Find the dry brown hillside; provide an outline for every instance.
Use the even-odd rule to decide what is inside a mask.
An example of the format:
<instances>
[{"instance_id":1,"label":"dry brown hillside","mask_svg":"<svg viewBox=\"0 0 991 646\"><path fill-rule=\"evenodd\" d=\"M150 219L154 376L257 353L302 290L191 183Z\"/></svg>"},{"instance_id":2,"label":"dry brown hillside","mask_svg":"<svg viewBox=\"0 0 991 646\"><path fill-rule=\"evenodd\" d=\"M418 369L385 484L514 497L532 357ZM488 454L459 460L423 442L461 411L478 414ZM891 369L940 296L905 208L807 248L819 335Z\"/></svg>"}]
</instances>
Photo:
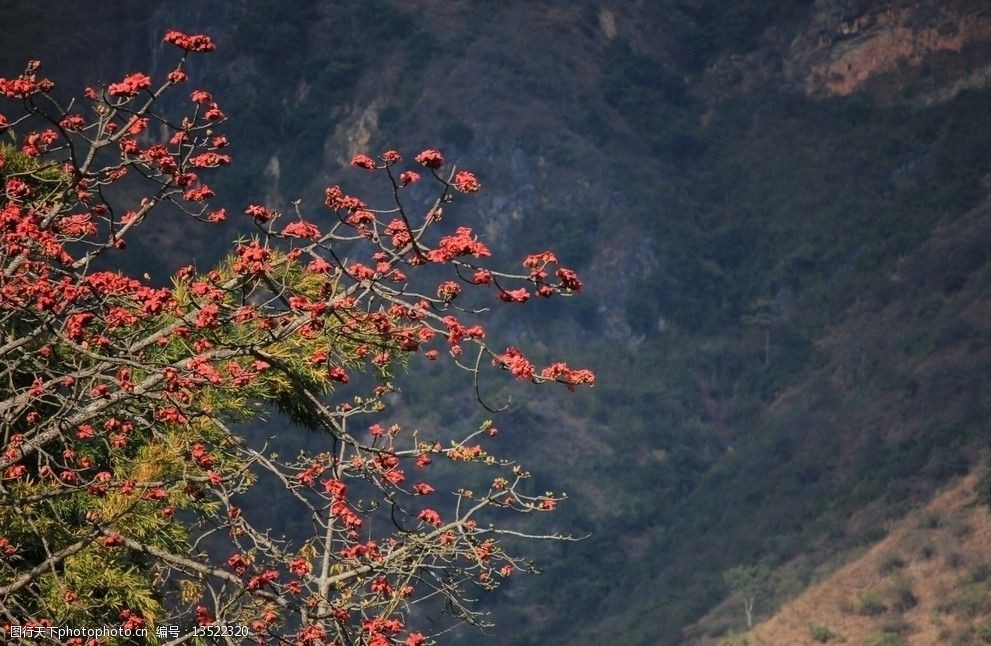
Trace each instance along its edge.
<instances>
[{"instance_id":1,"label":"dry brown hillside","mask_svg":"<svg viewBox=\"0 0 991 646\"><path fill-rule=\"evenodd\" d=\"M839 643L876 646L901 644L918 645L991 643L991 516L986 505L977 503L975 489L981 476L974 473L936 496L929 504L897 523L883 540L824 580L812 586L737 642L752 646Z\"/></svg>"}]
</instances>

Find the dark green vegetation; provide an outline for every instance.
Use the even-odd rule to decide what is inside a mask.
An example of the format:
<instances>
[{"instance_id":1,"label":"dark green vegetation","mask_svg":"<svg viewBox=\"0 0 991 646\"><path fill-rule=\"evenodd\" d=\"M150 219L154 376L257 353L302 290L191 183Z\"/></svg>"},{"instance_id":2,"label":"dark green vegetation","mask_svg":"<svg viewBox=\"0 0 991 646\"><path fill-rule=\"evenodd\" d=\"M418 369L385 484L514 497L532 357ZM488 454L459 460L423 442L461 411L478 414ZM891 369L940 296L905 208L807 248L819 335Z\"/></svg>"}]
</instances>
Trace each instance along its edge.
<instances>
[{"instance_id":1,"label":"dark green vegetation","mask_svg":"<svg viewBox=\"0 0 991 646\"><path fill-rule=\"evenodd\" d=\"M479 171L488 192L479 220L509 258L552 245L566 263L581 269L589 292L583 299L525 305L527 317L503 317L501 338L521 345L535 326L561 328L560 345L546 353L591 364L600 378L595 391L571 396L539 393L499 420L507 445L542 475L538 485L566 489L573 497L553 521L555 529L592 532L584 543L538 547L545 576L523 580L493 604L499 643L679 643L690 626L728 595L721 573L739 564L800 562L772 580L757 617L806 584L815 565L837 552L881 538L885 519L896 517L972 466L987 448L991 362L988 172L991 163L990 90L971 90L929 106L906 98L881 104L862 91L849 97L809 98L783 80L783 58L813 9L809 3L668 0L625 17L625 2L612 7L620 22L616 38L606 39L594 4L557 10L530 3L481 3L447 9L359 2L278 3L254 0L215 14L182 4L142 5L129 30L107 17L99 34L120 51L121 68L103 70L95 81L143 67L149 42L167 26L218 30L222 49L200 72L232 117L236 178L221 188L232 206L256 199L272 182L260 180L273 155L281 162L276 194L319 204L319 188L340 171L349 143L332 135L375 99L379 108L368 146L443 147ZM437 382L409 384L400 417L423 425L469 424L475 412L468 382L444 375ZM35 3L23 2L7 12L32 25L31 51L23 40L3 42L2 73L9 74L28 56L45 56L57 34L36 26ZM151 249L168 268L187 259L168 243L190 233L166 230ZM741 612L733 625L712 621L690 630L696 636L742 627ZM215 254L234 233L234 225L197 250ZM496 380L490 396L529 396ZM812 627L813 639L828 641L828 627Z\"/></svg>"}]
</instances>

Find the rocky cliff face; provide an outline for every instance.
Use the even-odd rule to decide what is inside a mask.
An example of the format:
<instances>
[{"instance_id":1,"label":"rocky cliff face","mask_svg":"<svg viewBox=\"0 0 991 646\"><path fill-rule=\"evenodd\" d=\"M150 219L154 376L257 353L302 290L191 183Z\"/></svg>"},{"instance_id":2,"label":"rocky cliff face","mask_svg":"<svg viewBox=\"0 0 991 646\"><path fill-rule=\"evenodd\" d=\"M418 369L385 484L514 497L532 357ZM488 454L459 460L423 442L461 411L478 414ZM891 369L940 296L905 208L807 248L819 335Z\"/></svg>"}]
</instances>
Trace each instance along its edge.
<instances>
[{"instance_id":1,"label":"rocky cliff face","mask_svg":"<svg viewBox=\"0 0 991 646\"><path fill-rule=\"evenodd\" d=\"M984 2L962 1L957 2L896 0L869 2L865 0L818 0L807 28L791 43L786 71L789 80L802 86L810 96L847 95L887 73L926 66L938 60L941 71L952 73L939 75L942 86L960 85L960 78L968 78L970 85L987 83L987 67L979 63L985 58L973 54L991 46L991 6Z\"/></svg>"}]
</instances>

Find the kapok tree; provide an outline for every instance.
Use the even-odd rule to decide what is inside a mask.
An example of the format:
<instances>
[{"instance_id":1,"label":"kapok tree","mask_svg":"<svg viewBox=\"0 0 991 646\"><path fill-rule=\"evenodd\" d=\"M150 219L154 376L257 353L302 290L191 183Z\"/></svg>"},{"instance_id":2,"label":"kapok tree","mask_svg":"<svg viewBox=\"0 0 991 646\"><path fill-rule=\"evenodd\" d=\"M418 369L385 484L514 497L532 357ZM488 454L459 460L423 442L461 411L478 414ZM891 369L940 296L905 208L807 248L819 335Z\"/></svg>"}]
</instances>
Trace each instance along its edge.
<instances>
[{"instance_id":1,"label":"kapok tree","mask_svg":"<svg viewBox=\"0 0 991 646\"><path fill-rule=\"evenodd\" d=\"M164 40L180 49L176 66L161 80L139 72L67 103L58 100L35 60L16 78L0 79L0 92L12 107L0 114L2 193L0 197L0 614L8 636L12 626L116 627L149 630L148 642L182 643L219 626L248 626L248 640L322 644L424 644L455 622L480 623L472 588L492 588L530 563L502 548L502 535L526 536L519 523L506 526L504 515L550 512L562 496L526 489L527 470L495 453L492 423L470 430L405 428L378 423L396 372L418 355L462 368L477 387L484 372L498 368L526 382L592 386L593 374L558 362L539 369L517 348L492 349L474 311L458 308L459 295L469 288L515 307L532 297L575 294L582 283L547 250L525 258L523 271L501 272L489 265L490 250L468 227L447 225L453 205L481 188L474 173L447 167L439 150L422 150L408 166L398 151L354 158L355 172L373 173L384 186L384 204L372 205L336 186L325 189L325 210L280 212L258 203L244 210L257 231L236 243L227 259L208 273L187 266L175 274L172 287L155 287L144 279L98 268L163 205L208 223L225 219L225 210L210 208L209 176L231 162L222 128L226 115L208 91L193 89L185 114L168 114L159 99L187 83L186 57L215 49L210 37L169 31ZM237 421L257 416L260 404L278 408L326 434L323 450L283 458L251 445L237 434ZM305 541L273 536L239 500L260 481L273 499L305 511L314 531ZM428 201L410 199L410 186L434 186ZM447 623L433 621L441 610L449 613ZM227 631L232 643L247 636Z\"/></svg>"}]
</instances>

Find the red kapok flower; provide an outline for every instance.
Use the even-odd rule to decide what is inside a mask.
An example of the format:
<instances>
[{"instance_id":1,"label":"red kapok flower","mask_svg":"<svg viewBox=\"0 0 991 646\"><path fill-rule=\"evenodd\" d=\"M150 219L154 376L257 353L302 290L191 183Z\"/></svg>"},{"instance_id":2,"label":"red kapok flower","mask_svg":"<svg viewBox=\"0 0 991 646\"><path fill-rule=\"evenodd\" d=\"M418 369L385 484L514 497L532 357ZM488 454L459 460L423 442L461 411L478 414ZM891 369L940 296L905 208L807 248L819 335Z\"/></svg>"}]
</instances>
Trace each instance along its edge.
<instances>
[{"instance_id":1,"label":"red kapok flower","mask_svg":"<svg viewBox=\"0 0 991 646\"><path fill-rule=\"evenodd\" d=\"M532 269L538 269L547 264L556 263L557 259L554 253L550 251L544 251L542 252L528 255L523 262L523 266Z\"/></svg>"},{"instance_id":2,"label":"red kapok flower","mask_svg":"<svg viewBox=\"0 0 991 646\"><path fill-rule=\"evenodd\" d=\"M127 128L129 134L134 135L138 135L145 131L149 124L149 118L133 118L128 121Z\"/></svg>"},{"instance_id":3,"label":"red kapok flower","mask_svg":"<svg viewBox=\"0 0 991 646\"><path fill-rule=\"evenodd\" d=\"M437 296L446 302L453 300L460 294L461 290L460 286L455 281L446 281L440 284L437 289Z\"/></svg>"},{"instance_id":4,"label":"red kapok flower","mask_svg":"<svg viewBox=\"0 0 991 646\"><path fill-rule=\"evenodd\" d=\"M274 216L274 214L262 205L252 204L246 208L245 213L259 223L265 223L271 220Z\"/></svg>"},{"instance_id":5,"label":"red kapok flower","mask_svg":"<svg viewBox=\"0 0 991 646\"><path fill-rule=\"evenodd\" d=\"M436 169L443 165L444 161L443 155L440 151L433 149L426 149L414 157L415 161L425 167Z\"/></svg>"},{"instance_id":6,"label":"red kapok flower","mask_svg":"<svg viewBox=\"0 0 991 646\"><path fill-rule=\"evenodd\" d=\"M193 167L204 168L211 168L229 164L231 161L231 156L212 152L205 152L193 157L190 161Z\"/></svg>"},{"instance_id":7,"label":"red kapok flower","mask_svg":"<svg viewBox=\"0 0 991 646\"><path fill-rule=\"evenodd\" d=\"M371 582L371 588L372 592L379 593L389 594L392 588L390 584L387 579L383 577L379 577Z\"/></svg>"},{"instance_id":8,"label":"red kapok flower","mask_svg":"<svg viewBox=\"0 0 991 646\"><path fill-rule=\"evenodd\" d=\"M183 198L188 201L195 202L200 202L211 198L215 196L215 193L209 186L203 185L198 187L187 190L183 195Z\"/></svg>"},{"instance_id":9,"label":"red kapok flower","mask_svg":"<svg viewBox=\"0 0 991 646\"><path fill-rule=\"evenodd\" d=\"M124 609L120 612L119 616L121 620L121 628L126 631L134 631L141 628L145 625L145 620L139 615L129 610Z\"/></svg>"},{"instance_id":10,"label":"red kapok flower","mask_svg":"<svg viewBox=\"0 0 991 646\"><path fill-rule=\"evenodd\" d=\"M206 104L212 102L212 96L209 92L202 90L195 90L191 93L190 97L193 102L199 104Z\"/></svg>"},{"instance_id":11,"label":"red kapok flower","mask_svg":"<svg viewBox=\"0 0 991 646\"><path fill-rule=\"evenodd\" d=\"M241 554L233 554L227 561L227 566L231 568L238 576L242 576L247 570L249 563Z\"/></svg>"},{"instance_id":12,"label":"red kapok flower","mask_svg":"<svg viewBox=\"0 0 991 646\"><path fill-rule=\"evenodd\" d=\"M480 188L480 183L474 174L469 171L460 171L455 175L454 182L455 188L459 191L465 193L477 192Z\"/></svg>"},{"instance_id":13,"label":"red kapok flower","mask_svg":"<svg viewBox=\"0 0 991 646\"><path fill-rule=\"evenodd\" d=\"M366 155L362 154L358 154L351 159L351 165L369 170L375 170L376 164L374 160Z\"/></svg>"},{"instance_id":14,"label":"red kapok flower","mask_svg":"<svg viewBox=\"0 0 991 646\"><path fill-rule=\"evenodd\" d=\"M210 103L209 108L205 111L203 116L208 120L214 121L224 119L226 115L221 110L217 103Z\"/></svg>"},{"instance_id":15,"label":"red kapok flower","mask_svg":"<svg viewBox=\"0 0 991 646\"><path fill-rule=\"evenodd\" d=\"M121 82L110 84L108 89L110 96L119 97L117 96L129 98L135 96L142 90L151 87L151 79L148 75L141 73L134 73L124 78Z\"/></svg>"},{"instance_id":16,"label":"red kapok flower","mask_svg":"<svg viewBox=\"0 0 991 646\"><path fill-rule=\"evenodd\" d=\"M204 53L214 51L216 47L212 39L208 36L204 34L186 34L177 30L170 30L165 33L163 40L189 52L198 53Z\"/></svg>"},{"instance_id":17,"label":"red kapok flower","mask_svg":"<svg viewBox=\"0 0 991 646\"><path fill-rule=\"evenodd\" d=\"M248 584L248 588L252 590L257 590L274 581L278 578L279 574L276 570L267 570L251 578Z\"/></svg>"},{"instance_id":18,"label":"red kapok flower","mask_svg":"<svg viewBox=\"0 0 991 646\"><path fill-rule=\"evenodd\" d=\"M503 354L494 356L493 365L500 365L511 372L518 379L533 379L535 375L534 365L529 360L517 347L508 347Z\"/></svg>"},{"instance_id":19,"label":"red kapok flower","mask_svg":"<svg viewBox=\"0 0 991 646\"><path fill-rule=\"evenodd\" d=\"M328 378L335 381L345 384L349 383L349 376L343 367L339 366L336 366L328 370Z\"/></svg>"},{"instance_id":20,"label":"red kapok flower","mask_svg":"<svg viewBox=\"0 0 991 646\"><path fill-rule=\"evenodd\" d=\"M438 527L442 523L440 515L435 511L431 509L423 509L418 515L418 519Z\"/></svg>"},{"instance_id":21,"label":"red kapok flower","mask_svg":"<svg viewBox=\"0 0 991 646\"><path fill-rule=\"evenodd\" d=\"M521 303L527 301L530 295L525 288L520 288L515 290L504 290L500 292L499 297L502 300L506 302L517 302Z\"/></svg>"},{"instance_id":22,"label":"red kapok flower","mask_svg":"<svg viewBox=\"0 0 991 646\"><path fill-rule=\"evenodd\" d=\"M582 287L582 283L579 279L577 275L573 270L565 268L560 268L556 271L556 275L561 282L561 287L574 291L580 291Z\"/></svg>"},{"instance_id":23,"label":"red kapok flower","mask_svg":"<svg viewBox=\"0 0 991 646\"><path fill-rule=\"evenodd\" d=\"M321 234L317 226L312 223L302 220L298 220L287 225L282 231L282 235L289 237L296 237L314 240L319 239Z\"/></svg>"},{"instance_id":24,"label":"red kapok flower","mask_svg":"<svg viewBox=\"0 0 991 646\"><path fill-rule=\"evenodd\" d=\"M63 129L71 131L77 131L82 129L86 125L83 117L76 114L66 116L58 123ZM0 129L1 131L6 124L6 119L0 114Z\"/></svg>"},{"instance_id":25,"label":"red kapok flower","mask_svg":"<svg viewBox=\"0 0 991 646\"><path fill-rule=\"evenodd\" d=\"M212 624L214 619L205 606L197 606L195 610L196 624L202 626Z\"/></svg>"},{"instance_id":26,"label":"red kapok flower","mask_svg":"<svg viewBox=\"0 0 991 646\"><path fill-rule=\"evenodd\" d=\"M427 495L434 492L435 490L432 486L426 483L418 483L413 486L414 491L419 495Z\"/></svg>"},{"instance_id":27,"label":"red kapok flower","mask_svg":"<svg viewBox=\"0 0 991 646\"><path fill-rule=\"evenodd\" d=\"M312 566L308 560L301 558L297 558L290 562L289 569L292 573L298 576L302 576L308 573L312 570Z\"/></svg>"},{"instance_id":28,"label":"red kapok flower","mask_svg":"<svg viewBox=\"0 0 991 646\"><path fill-rule=\"evenodd\" d=\"M430 251L427 255L432 262L445 262L461 256L472 255L477 258L491 256L489 249L474 236L471 229L467 227L458 227L454 235L442 237L438 244L438 248Z\"/></svg>"}]
</instances>

